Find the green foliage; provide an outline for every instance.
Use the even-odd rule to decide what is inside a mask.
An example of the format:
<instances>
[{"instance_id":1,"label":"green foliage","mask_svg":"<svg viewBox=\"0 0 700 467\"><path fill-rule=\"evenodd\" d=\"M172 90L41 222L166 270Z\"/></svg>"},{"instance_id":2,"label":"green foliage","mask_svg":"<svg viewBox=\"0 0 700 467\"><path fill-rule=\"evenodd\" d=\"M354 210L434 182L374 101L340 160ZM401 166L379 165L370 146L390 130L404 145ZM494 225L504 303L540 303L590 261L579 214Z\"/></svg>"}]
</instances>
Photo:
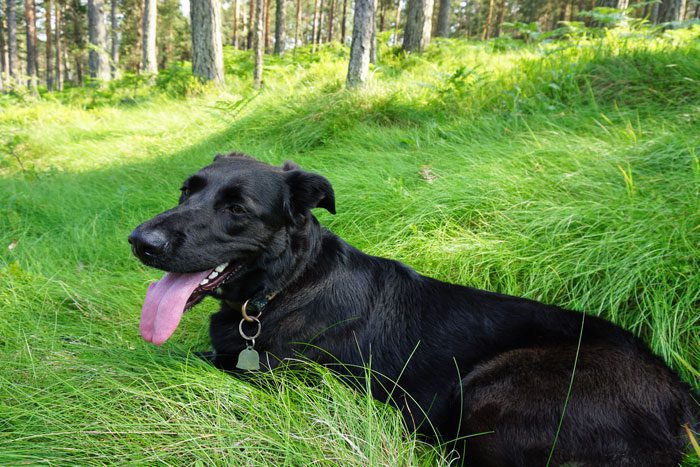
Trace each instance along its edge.
<instances>
[{"instance_id":1,"label":"green foliage","mask_svg":"<svg viewBox=\"0 0 700 467\"><path fill-rule=\"evenodd\" d=\"M160 71L156 79L156 87L169 96L174 97L190 97L199 95L203 92L204 86L199 80L192 75L192 70L191 63L181 62L173 62L165 69Z\"/></svg>"},{"instance_id":2,"label":"green foliage","mask_svg":"<svg viewBox=\"0 0 700 467\"><path fill-rule=\"evenodd\" d=\"M324 46L314 55L306 48L266 62L264 90L255 92L250 85L250 53L226 49L227 90L204 89L190 100L187 64L172 63L153 88L136 75L128 75L106 88L80 88L32 100L5 95L0 102L0 336L0 464L38 463L71 464L131 463L306 464L322 458L339 465L448 465L449 454L402 433L400 415L360 392L351 391L327 371L312 365L300 371L260 375L256 384L227 376L195 359L190 352L208 348L207 320L216 305L208 300L186 315L176 335L160 349L144 343L138 336L138 315L147 283L161 275L132 259L125 238L135 225L176 202L179 182L221 152L239 149L276 164L288 158L328 176L336 189L338 214L318 213L323 224L366 252L402 260L424 274L458 283L527 297L603 316L641 336L694 387L700 390L699 271L700 111L700 28L652 32L617 28L597 38L589 34L528 44L511 38L504 48L462 40L438 40L420 56L382 48L367 90L352 93L344 89L347 49Z\"/></svg>"}]
</instances>

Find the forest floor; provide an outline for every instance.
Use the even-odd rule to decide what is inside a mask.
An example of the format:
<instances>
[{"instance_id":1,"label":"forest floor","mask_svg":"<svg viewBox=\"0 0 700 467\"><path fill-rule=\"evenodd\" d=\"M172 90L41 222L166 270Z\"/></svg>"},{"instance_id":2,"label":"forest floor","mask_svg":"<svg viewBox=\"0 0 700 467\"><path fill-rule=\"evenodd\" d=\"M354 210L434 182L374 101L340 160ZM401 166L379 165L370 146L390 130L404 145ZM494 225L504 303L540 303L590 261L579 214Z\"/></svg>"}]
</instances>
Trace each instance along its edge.
<instances>
[{"instance_id":1,"label":"forest floor","mask_svg":"<svg viewBox=\"0 0 700 467\"><path fill-rule=\"evenodd\" d=\"M208 349L208 316L216 307L210 299L187 314L175 335L160 349L141 340L137 329L147 284L162 275L133 259L125 238L136 225L177 202L179 183L222 151L241 150L273 164L290 159L329 178L336 190L338 214L317 213L322 223L363 251L403 261L421 273L444 280L547 302L607 318L640 336L693 386L700 390L700 262L700 34L677 31L652 39L617 33L604 38L518 47L506 41L479 44L456 40L435 41L423 56L406 56L384 49L365 92L344 91L347 50L329 45L314 57L305 51L268 61L263 92L257 93L249 86L252 64L247 53L226 51L228 91L202 90L177 68L164 73L155 90L127 78L107 89L71 89L57 95L0 97L0 388L0 464L36 463L89 464L140 462L296 465L318 462L346 465L447 464L451 454L404 434L399 414L359 392L352 392L325 370L310 366L317 379L287 373L260 375L269 384L253 385L228 376L196 359L192 352Z\"/></svg>"}]
</instances>

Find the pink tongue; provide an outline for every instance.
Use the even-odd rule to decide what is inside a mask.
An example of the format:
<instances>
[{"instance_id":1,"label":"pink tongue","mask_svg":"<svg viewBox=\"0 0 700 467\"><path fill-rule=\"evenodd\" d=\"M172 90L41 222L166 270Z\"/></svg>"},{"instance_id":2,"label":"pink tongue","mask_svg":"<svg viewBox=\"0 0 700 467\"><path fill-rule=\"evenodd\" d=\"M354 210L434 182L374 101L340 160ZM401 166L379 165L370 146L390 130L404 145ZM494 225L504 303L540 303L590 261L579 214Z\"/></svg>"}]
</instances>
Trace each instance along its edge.
<instances>
[{"instance_id":1,"label":"pink tongue","mask_svg":"<svg viewBox=\"0 0 700 467\"><path fill-rule=\"evenodd\" d=\"M166 273L161 280L150 284L143 304L140 323L140 333L145 340L157 345L161 345L172 336L180 321L189 298L202 280L210 274L212 270L193 273Z\"/></svg>"}]
</instances>

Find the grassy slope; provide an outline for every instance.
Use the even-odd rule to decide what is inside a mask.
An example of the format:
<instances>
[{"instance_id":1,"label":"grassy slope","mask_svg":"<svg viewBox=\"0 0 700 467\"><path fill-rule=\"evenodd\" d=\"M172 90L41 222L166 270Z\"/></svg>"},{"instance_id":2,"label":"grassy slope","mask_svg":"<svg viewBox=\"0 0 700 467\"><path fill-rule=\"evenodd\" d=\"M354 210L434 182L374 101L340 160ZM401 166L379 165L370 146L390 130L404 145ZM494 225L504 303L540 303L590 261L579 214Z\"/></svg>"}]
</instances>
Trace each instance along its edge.
<instances>
[{"instance_id":1,"label":"grassy slope","mask_svg":"<svg viewBox=\"0 0 700 467\"><path fill-rule=\"evenodd\" d=\"M28 461L98 463L116 459L122 461L281 463L300 464L323 458L333 463L391 465L445 461L445 455L401 434L401 422L395 413L344 387L326 373L310 381L296 375L269 375L265 390L228 377L194 359L188 352L207 348L207 316L215 304L207 302L186 315L174 338L160 349L144 343L138 338L138 314L147 283L160 275L132 260L124 238L136 224L175 202L181 178L207 163L215 152L239 149L276 163L288 158L329 177L336 188L338 215L319 214L323 223L366 252L403 260L425 274L460 283L528 297L604 316L639 334L696 388L700 368L698 248L700 237L698 201L700 174L700 49L696 39L676 37L645 43L613 36L602 42L501 51L455 41L438 42L422 57L400 58L386 52L368 91L361 95L342 92L345 51L328 49L319 64L302 55L300 66L288 58L271 62L265 91L243 107L238 104L254 94L243 79L250 65L248 56L229 56L231 93L185 101L142 95L135 106L97 106L88 111L63 102L6 103L0 114L0 282L0 418L0 464Z\"/></svg>"}]
</instances>

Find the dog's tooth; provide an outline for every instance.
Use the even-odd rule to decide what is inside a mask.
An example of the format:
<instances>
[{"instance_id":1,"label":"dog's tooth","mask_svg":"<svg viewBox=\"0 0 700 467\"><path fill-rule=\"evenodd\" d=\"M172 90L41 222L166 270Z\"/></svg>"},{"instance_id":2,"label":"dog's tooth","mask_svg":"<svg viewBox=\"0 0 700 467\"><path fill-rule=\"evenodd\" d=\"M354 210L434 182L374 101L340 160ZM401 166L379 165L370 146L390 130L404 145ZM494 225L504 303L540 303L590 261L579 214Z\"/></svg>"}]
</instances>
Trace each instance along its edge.
<instances>
[{"instance_id":1,"label":"dog's tooth","mask_svg":"<svg viewBox=\"0 0 700 467\"><path fill-rule=\"evenodd\" d=\"M213 279L217 277L219 274L218 272L214 271L208 276L209 279Z\"/></svg>"},{"instance_id":2,"label":"dog's tooth","mask_svg":"<svg viewBox=\"0 0 700 467\"><path fill-rule=\"evenodd\" d=\"M222 264L216 267L215 270L218 273L222 272L228 265L228 263L222 263Z\"/></svg>"},{"instance_id":3,"label":"dog's tooth","mask_svg":"<svg viewBox=\"0 0 700 467\"><path fill-rule=\"evenodd\" d=\"M200 285L205 285L209 283L209 280L205 278L206 279L203 279L200 283Z\"/></svg>"}]
</instances>

